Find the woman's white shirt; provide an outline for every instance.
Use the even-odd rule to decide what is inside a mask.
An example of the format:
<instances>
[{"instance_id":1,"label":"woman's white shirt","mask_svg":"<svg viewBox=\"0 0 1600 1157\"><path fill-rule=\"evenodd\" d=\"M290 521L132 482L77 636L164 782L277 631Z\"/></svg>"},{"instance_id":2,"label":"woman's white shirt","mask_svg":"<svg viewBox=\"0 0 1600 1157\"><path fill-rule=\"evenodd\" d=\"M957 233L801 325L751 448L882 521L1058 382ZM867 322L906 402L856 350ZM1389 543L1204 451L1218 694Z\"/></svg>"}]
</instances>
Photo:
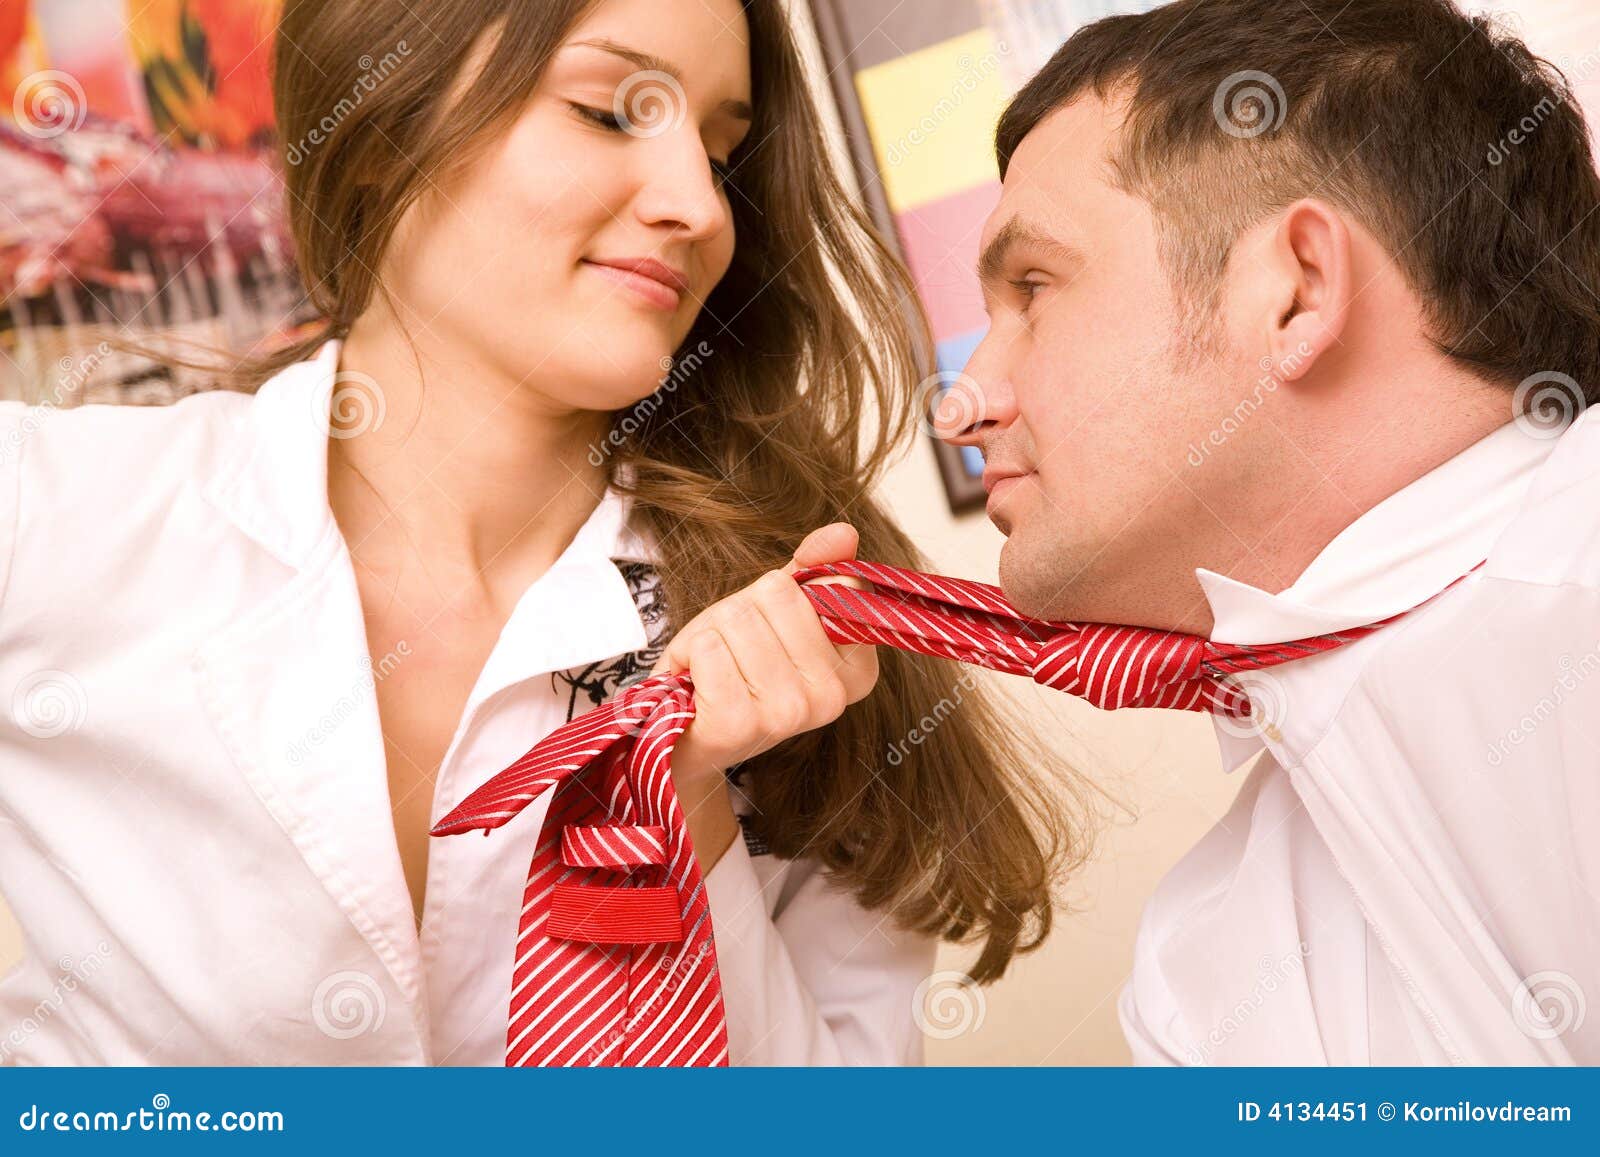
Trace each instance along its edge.
<instances>
[{"instance_id":1,"label":"woman's white shirt","mask_svg":"<svg viewBox=\"0 0 1600 1157\"><path fill-rule=\"evenodd\" d=\"M330 341L314 359L286 369L253 394L203 393L162 409L90 405L69 411L0 402L0 698L0 887L25 935L26 956L0 982L0 1064L333 1064L502 1065L516 927L528 862L547 798L489 836L439 838L430 847L423 926L419 935L395 839L375 686L405 655L370 656L354 569L327 500L327 438L339 345ZM738 839L707 876L734 1064L904 1064L921 1060L913 994L933 968L934 944L861 907L811 861L781 861ZM636 581L656 555L631 527L625 498L609 490L562 557L522 595L481 672L437 774L432 820L632 671L653 642Z\"/></svg>"}]
</instances>

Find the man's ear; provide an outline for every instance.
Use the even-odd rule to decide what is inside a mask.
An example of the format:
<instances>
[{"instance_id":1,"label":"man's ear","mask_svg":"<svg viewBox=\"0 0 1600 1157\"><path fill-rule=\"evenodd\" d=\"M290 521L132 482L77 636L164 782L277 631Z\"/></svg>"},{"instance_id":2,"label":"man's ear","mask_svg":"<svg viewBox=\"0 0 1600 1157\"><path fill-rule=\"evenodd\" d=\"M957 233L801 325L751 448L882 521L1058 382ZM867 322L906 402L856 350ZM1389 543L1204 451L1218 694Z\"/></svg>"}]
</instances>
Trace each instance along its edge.
<instances>
[{"instance_id":1,"label":"man's ear","mask_svg":"<svg viewBox=\"0 0 1600 1157\"><path fill-rule=\"evenodd\" d=\"M1271 371L1283 381L1299 380L1324 353L1341 341L1354 293L1353 258L1350 231L1340 211L1322 200L1306 198L1289 205L1280 215L1265 256L1274 274L1273 316L1265 318Z\"/></svg>"}]
</instances>

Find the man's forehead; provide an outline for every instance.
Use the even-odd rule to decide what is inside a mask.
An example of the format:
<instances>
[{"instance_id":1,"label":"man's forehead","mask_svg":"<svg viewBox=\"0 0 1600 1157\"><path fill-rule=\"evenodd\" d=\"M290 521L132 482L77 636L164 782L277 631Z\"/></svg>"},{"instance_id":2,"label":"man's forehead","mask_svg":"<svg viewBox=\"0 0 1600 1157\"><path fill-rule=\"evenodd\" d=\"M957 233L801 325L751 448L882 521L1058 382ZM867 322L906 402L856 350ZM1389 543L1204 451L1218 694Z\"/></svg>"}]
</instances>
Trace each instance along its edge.
<instances>
[{"instance_id":1,"label":"man's forehead","mask_svg":"<svg viewBox=\"0 0 1600 1157\"><path fill-rule=\"evenodd\" d=\"M1091 94L1077 99L1046 117L1026 136L1011 158L998 205L986 222L981 244L987 245L1004 229L1026 224L1035 232L1064 236L1076 232L1072 220L1090 212L1097 201L1116 194L1108 180L1110 149L1120 125L1120 111Z\"/></svg>"}]
</instances>

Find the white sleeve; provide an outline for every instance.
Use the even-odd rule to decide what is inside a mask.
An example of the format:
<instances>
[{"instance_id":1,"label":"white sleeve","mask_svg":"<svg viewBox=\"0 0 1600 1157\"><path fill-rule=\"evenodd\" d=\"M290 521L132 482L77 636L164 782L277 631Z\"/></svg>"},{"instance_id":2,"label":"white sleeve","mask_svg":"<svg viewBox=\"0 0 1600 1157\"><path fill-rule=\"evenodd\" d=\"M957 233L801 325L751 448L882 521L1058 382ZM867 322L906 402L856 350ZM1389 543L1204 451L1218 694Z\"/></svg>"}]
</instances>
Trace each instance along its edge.
<instances>
[{"instance_id":1,"label":"white sleeve","mask_svg":"<svg viewBox=\"0 0 1600 1157\"><path fill-rule=\"evenodd\" d=\"M20 401L0 401L0 621L3 621L3 611L19 525L21 493L21 460L26 433L24 426L29 407Z\"/></svg>"},{"instance_id":2,"label":"white sleeve","mask_svg":"<svg viewBox=\"0 0 1600 1157\"><path fill-rule=\"evenodd\" d=\"M920 1065L923 1039L912 1008L917 988L934 970L935 939L899 929L885 914L866 911L812 862L790 861L784 899L771 916L757 869L743 838L737 837L706 878L728 1025L731 1064L755 1066L842 1065Z\"/></svg>"},{"instance_id":3,"label":"white sleeve","mask_svg":"<svg viewBox=\"0 0 1600 1157\"><path fill-rule=\"evenodd\" d=\"M1123 988L1118 1001L1118 1015L1120 1024L1131 1053L1131 1063L1136 1066L1177 1066L1184 1063L1175 1051L1175 1045L1158 1037L1147 1024L1139 1009L1135 982L1130 980Z\"/></svg>"}]
</instances>

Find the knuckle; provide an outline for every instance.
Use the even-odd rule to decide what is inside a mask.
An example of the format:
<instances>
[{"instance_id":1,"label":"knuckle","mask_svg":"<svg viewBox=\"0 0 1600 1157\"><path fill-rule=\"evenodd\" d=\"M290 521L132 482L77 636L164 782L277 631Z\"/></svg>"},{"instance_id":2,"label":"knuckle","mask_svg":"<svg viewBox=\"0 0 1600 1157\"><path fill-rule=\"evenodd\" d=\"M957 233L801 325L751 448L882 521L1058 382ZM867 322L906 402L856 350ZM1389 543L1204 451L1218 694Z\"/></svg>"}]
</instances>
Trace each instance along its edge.
<instances>
[{"instance_id":1,"label":"knuckle","mask_svg":"<svg viewBox=\"0 0 1600 1157\"><path fill-rule=\"evenodd\" d=\"M803 697L796 695L787 695L773 702L771 713L771 721L773 729L785 735L793 735L807 729L810 716L810 708L808 703Z\"/></svg>"},{"instance_id":2,"label":"knuckle","mask_svg":"<svg viewBox=\"0 0 1600 1157\"><path fill-rule=\"evenodd\" d=\"M836 678L825 681L817 690L817 701L820 714L829 721L840 716L851 701L849 692L843 680Z\"/></svg>"}]
</instances>

